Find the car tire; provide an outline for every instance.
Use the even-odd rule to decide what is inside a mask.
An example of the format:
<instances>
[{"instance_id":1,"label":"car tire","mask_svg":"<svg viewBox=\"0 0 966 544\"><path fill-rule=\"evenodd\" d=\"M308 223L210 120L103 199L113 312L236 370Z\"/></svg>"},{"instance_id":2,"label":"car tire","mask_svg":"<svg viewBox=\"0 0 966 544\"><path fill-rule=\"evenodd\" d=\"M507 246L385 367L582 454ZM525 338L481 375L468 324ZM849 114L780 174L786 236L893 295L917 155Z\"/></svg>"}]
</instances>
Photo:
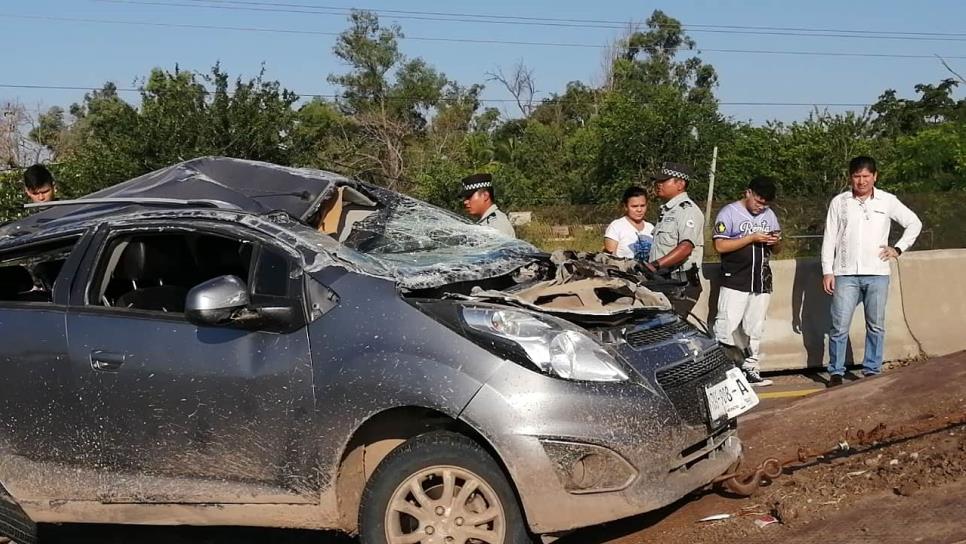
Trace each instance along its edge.
<instances>
[{"instance_id":1,"label":"car tire","mask_svg":"<svg viewBox=\"0 0 966 544\"><path fill-rule=\"evenodd\" d=\"M407 542L450 544L474 543L473 534L486 535L485 539L477 541L498 544L532 544L533 540L529 533L516 496L501 468L485 450L469 438L452 432L434 431L411 439L394 450L381 462L368 482L363 494L359 518L361 544L396 544Z\"/></svg>"},{"instance_id":2,"label":"car tire","mask_svg":"<svg viewBox=\"0 0 966 544\"><path fill-rule=\"evenodd\" d=\"M37 544L37 529L36 525L10 495L0 485L0 544L8 542L19 544Z\"/></svg>"}]
</instances>

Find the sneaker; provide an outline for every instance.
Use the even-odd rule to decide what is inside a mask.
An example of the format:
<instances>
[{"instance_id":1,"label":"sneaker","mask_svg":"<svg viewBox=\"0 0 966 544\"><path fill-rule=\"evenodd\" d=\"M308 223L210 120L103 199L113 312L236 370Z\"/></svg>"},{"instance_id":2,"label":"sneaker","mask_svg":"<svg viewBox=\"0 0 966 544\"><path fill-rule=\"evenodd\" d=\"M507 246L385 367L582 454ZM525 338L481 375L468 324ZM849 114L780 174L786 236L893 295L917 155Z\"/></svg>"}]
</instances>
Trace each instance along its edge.
<instances>
[{"instance_id":1,"label":"sneaker","mask_svg":"<svg viewBox=\"0 0 966 544\"><path fill-rule=\"evenodd\" d=\"M830 388L839 386L843 385L843 375L830 375L829 379L827 383L827 387Z\"/></svg>"},{"instance_id":2,"label":"sneaker","mask_svg":"<svg viewBox=\"0 0 966 544\"><path fill-rule=\"evenodd\" d=\"M742 372L743 371L747 380L752 386L757 387L762 387L772 385L773 381L769 379L765 379L761 377L759 370L755 369L748 369L742 368Z\"/></svg>"}]
</instances>

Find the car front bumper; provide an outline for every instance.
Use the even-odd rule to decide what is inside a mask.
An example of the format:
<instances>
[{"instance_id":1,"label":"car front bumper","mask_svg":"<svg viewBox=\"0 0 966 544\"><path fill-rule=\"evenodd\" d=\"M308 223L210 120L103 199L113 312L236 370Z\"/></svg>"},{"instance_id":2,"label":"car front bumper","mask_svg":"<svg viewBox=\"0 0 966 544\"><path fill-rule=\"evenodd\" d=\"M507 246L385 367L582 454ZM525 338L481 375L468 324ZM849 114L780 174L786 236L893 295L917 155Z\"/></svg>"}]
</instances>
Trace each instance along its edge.
<instances>
[{"instance_id":1,"label":"car front bumper","mask_svg":"<svg viewBox=\"0 0 966 544\"><path fill-rule=\"evenodd\" d=\"M540 534L561 532L644 513L668 505L710 482L736 462L742 451L733 421L716 429L686 424L666 395L644 383L579 383L550 378L506 362L463 412L462 418L486 437L506 468L518 492L531 530Z\"/></svg>"}]
</instances>

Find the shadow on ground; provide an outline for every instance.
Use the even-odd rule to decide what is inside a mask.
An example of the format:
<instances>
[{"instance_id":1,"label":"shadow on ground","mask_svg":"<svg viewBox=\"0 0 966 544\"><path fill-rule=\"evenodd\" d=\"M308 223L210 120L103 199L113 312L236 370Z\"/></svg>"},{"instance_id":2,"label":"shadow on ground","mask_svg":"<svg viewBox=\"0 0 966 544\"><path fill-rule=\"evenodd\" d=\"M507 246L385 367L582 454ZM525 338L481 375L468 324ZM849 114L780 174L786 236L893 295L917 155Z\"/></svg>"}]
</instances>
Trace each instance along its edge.
<instances>
[{"instance_id":1,"label":"shadow on ground","mask_svg":"<svg viewBox=\"0 0 966 544\"><path fill-rule=\"evenodd\" d=\"M338 533L326 532L236 527L167 527L79 524L65 524L61 525L41 525L39 529L40 541L45 544L122 544L135 542L139 544L237 544L270 542L274 544L354 544L356 541Z\"/></svg>"}]
</instances>

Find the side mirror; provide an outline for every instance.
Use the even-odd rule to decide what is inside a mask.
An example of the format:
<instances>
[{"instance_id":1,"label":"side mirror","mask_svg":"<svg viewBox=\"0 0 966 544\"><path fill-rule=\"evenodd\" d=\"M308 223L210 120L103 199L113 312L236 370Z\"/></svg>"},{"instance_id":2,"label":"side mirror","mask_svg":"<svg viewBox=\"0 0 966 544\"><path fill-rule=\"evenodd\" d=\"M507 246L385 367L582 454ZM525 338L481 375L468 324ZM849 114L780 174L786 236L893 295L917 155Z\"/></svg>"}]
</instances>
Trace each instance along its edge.
<instances>
[{"instance_id":1,"label":"side mirror","mask_svg":"<svg viewBox=\"0 0 966 544\"><path fill-rule=\"evenodd\" d=\"M189 322L198 325L220 325L228 323L231 319L234 313L249 306L250 300L247 286L244 281L233 275L227 275L211 279L196 286L188 292L185 305L185 315Z\"/></svg>"}]
</instances>

